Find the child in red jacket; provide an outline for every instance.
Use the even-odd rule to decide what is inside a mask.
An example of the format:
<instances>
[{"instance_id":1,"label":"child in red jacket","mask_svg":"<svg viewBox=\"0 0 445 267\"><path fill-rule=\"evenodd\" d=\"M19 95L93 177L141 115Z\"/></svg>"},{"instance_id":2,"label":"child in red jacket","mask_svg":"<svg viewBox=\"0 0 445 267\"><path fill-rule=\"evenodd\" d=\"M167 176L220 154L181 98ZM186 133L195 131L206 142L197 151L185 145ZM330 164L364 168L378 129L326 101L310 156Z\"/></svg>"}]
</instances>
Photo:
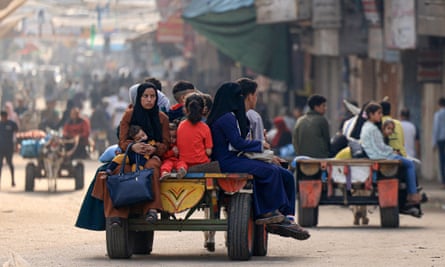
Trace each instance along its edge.
<instances>
[{"instance_id":1,"label":"child in red jacket","mask_svg":"<svg viewBox=\"0 0 445 267\"><path fill-rule=\"evenodd\" d=\"M200 164L209 163L210 161L209 157L212 153L213 143L209 126L201 120L204 118L202 117L204 108L204 101L201 95L197 93L192 93L187 96L185 102L185 107L186 119L180 122L177 132L177 144L179 151L179 159L185 162L188 167Z\"/></svg>"},{"instance_id":2,"label":"child in red jacket","mask_svg":"<svg viewBox=\"0 0 445 267\"><path fill-rule=\"evenodd\" d=\"M169 124L170 136L170 146L168 151L164 155L161 167L161 175L160 179L163 179L171 174L172 170L176 170L178 178L182 178L186 175L187 169L187 164L183 161L179 160L179 153L178 148L176 143L177 139L177 126L174 122Z\"/></svg>"}]
</instances>

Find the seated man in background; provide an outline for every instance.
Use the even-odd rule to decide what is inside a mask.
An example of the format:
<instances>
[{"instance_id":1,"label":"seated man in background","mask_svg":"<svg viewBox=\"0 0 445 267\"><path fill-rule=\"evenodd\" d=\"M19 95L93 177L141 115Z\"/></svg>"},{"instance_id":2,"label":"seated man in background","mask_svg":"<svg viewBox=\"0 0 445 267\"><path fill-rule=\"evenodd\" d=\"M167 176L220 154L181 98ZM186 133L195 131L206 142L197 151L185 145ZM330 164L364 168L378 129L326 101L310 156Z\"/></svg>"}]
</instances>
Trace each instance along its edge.
<instances>
[{"instance_id":1,"label":"seated man in background","mask_svg":"<svg viewBox=\"0 0 445 267\"><path fill-rule=\"evenodd\" d=\"M185 116L183 108L184 107L185 99L186 95L188 94L196 91L194 85L190 82L181 80L181 81L176 82L172 89L173 95L177 103L171 107L167 114L170 122L179 121L180 121L185 118L183 117Z\"/></svg>"},{"instance_id":2,"label":"seated man in background","mask_svg":"<svg viewBox=\"0 0 445 267\"><path fill-rule=\"evenodd\" d=\"M64 124L63 129L63 134L64 138L73 139L78 139L78 143L76 147L74 142L74 144L67 144L67 150L69 151L73 149L75 150L71 152L73 158L84 159L89 157L87 151L87 146L89 145L90 125L88 120L80 116L80 109L76 107L71 109L70 113L70 117L68 121Z\"/></svg>"}]
</instances>

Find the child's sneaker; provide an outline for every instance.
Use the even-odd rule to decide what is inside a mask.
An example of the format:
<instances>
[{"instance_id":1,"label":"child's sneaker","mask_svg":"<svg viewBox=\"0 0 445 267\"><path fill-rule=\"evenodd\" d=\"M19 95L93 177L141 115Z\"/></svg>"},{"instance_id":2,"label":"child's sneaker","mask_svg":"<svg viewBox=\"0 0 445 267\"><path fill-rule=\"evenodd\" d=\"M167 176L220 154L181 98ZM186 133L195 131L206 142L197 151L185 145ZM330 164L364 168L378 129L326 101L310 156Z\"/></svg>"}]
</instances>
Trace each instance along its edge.
<instances>
[{"instance_id":1,"label":"child's sneaker","mask_svg":"<svg viewBox=\"0 0 445 267\"><path fill-rule=\"evenodd\" d=\"M182 167L177 171L177 177L178 179L182 179L187 173L186 169Z\"/></svg>"},{"instance_id":2,"label":"child's sneaker","mask_svg":"<svg viewBox=\"0 0 445 267\"><path fill-rule=\"evenodd\" d=\"M160 180L162 180L168 177L168 175L169 177L171 173L170 173L166 171L162 172L162 173L160 177Z\"/></svg>"}]
</instances>

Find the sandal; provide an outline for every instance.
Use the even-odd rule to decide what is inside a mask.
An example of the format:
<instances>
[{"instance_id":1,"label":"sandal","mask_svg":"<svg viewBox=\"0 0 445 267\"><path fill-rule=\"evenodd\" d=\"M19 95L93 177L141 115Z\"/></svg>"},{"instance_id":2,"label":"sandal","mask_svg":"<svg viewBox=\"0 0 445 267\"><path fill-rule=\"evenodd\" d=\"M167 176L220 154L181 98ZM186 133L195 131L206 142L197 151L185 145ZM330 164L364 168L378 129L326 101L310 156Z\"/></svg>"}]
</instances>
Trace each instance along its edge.
<instances>
[{"instance_id":1,"label":"sandal","mask_svg":"<svg viewBox=\"0 0 445 267\"><path fill-rule=\"evenodd\" d=\"M286 217L277 210L275 211L270 212L260 215L258 219L255 220L255 223L258 224L265 224L278 223L282 222L285 218Z\"/></svg>"},{"instance_id":2,"label":"sandal","mask_svg":"<svg viewBox=\"0 0 445 267\"><path fill-rule=\"evenodd\" d=\"M309 232L296 223L291 221L287 218L285 218L282 222L278 223L274 223L266 225L266 231L272 234L276 234L283 237L290 237L299 240L305 240L309 238L310 238L310 236Z\"/></svg>"},{"instance_id":3,"label":"sandal","mask_svg":"<svg viewBox=\"0 0 445 267\"><path fill-rule=\"evenodd\" d=\"M145 219L145 221L149 223L155 223L157 220L157 211L155 210L151 210L146 214Z\"/></svg>"}]
</instances>

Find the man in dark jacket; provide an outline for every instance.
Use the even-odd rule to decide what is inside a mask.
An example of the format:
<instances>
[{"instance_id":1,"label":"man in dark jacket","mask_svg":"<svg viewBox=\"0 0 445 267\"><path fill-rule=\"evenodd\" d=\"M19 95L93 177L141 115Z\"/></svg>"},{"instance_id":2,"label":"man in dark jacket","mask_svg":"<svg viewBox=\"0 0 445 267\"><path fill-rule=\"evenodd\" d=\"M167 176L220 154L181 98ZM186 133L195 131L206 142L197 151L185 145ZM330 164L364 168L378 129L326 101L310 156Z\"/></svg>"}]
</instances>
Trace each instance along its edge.
<instances>
[{"instance_id":1,"label":"man in dark jacket","mask_svg":"<svg viewBox=\"0 0 445 267\"><path fill-rule=\"evenodd\" d=\"M327 107L326 98L320 95L311 95L308 100L308 105L310 109L305 115L299 118L293 131L292 140L297 156L307 156L315 158L326 158L330 157L330 137L328 121L324 116Z\"/></svg>"}]
</instances>

